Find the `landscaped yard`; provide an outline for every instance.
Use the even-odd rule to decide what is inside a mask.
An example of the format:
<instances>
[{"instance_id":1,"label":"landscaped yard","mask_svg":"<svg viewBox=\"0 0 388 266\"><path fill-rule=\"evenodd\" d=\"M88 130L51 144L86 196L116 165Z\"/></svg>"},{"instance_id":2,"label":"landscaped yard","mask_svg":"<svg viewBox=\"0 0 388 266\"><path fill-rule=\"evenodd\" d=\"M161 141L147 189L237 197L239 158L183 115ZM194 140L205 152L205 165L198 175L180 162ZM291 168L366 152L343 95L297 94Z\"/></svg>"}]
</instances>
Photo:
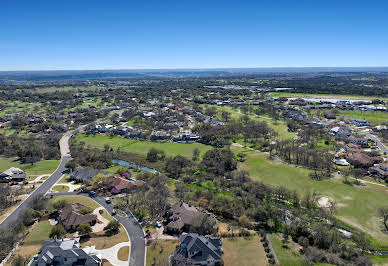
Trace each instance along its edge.
<instances>
[{"instance_id":1,"label":"landscaped yard","mask_svg":"<svg viewBox=\"0 0 388 266\"><path fill-rule=\"evenodd\" d=\"M176 248L177 245L179 245L179 241L175 240L157 240L157 244L151 244L147 246L146 259L146 265L149 266L153 265L154 262L162 261L163 262L167 262L169 257ZM166 264L161 264L164 265Z\"/></svg>"},{"instance_id":2,"label":"landscaped yard","mask_svg":"<svg viewBox=\"0 0 388 266\"><path fill-rule=\"evenodd\" d=\"M333 178L329 180L315 181L309 177L310 170L283 163L277 160L273 161L269 160L268 154L252 151L245 150L246 155L246 161L239 164L239 168L247 170L249 172L252 179L276 186L282 186L288 189L297 191L302 198L307 191L313 192L314 191L321 195L330 197L336 201L336 209L335 214L339 219L348 224L371 235L383 246L388 246L388 239L382 231L382 224L377 215L377 209L387 205L388 194L388 190L384 187L369 184L365 186L351 186L343 184L342 179L337 179ZM234 151L242 151L242 148L232 147Z\"/></svg>"},{"instance_id":3,"label":"landscaped yard","mask_svg":"<svg viewBox=\"0 0 388 266\"><path fill-rule=\"evenodd\" d=\"M126 246L121 248L120 249L118 252L118 259L123 261L127 261L129 257L129 248L130 247Z\"/></svg>"},{"instance_id":4,"label":"landscaped yard","mask_svg":"<svg viewBox=\"0 0 388 266\"><path fill-rule=\"evenodd\" d=\"M25 171L27 174L32 175L50 174L55 171L58 166L60 161L58 160L48 160L40 161L33 164L35 165L27 164L22 164L16 159L18 158L0 158L0 172L1 172L11 167L16 167L21 169Z\"/></svg>"},{"instance_id":5,"label":"landscaped yard","mask_svg":"<svg viewBox=\"0 0 388 266\"><path fill-rule=\"evenodd\" d=\"M186 143L175 143L167 141L163 142L144 141L127 139L118 136L113 137L102 135L95 135L77 134L76 140L85 142L86 146L90 145L90 146L99 148L103 149L106 144L115 149L120 148L121 151L136 153L145 157L148 152L151 148L155 148L164 151L167 157L170 156L181 155L191 159L194 149L199 148L202 155L208 150L212 147L198 143L184 144Z\"/></svg>"},{"instance_id":6,"label":"landscaped yard","mask_svg":"<svg viewBox=\"0 0 388 266\"><path fill-rule=\"evenodd\" d=\"M56 185L51 189L58 192L65 192L69 191L69 187L64 185Z\"/></svg>"},{"instance_id":7,"label":"landscaped yard","mask_svg":"<svg viewBox=\"0 0 388 266\"><path fill-rule=\"evenodd\" d=\"M94 210L95 209L101 206L96 202L90 198L82 196L76 195L65 195L63 196L56 196L49 200L53 203L60 200L67 200L65 201L71 204L72 203L80 203L84 205L89 207Z\"/></svg>"},{"instance_id":8,"label":"landscaped yard","mask_svg":"<svg viewBox=\"0 0 388 266\"><path fill-rule=\"evenodd\" d=\"M224 250L223 259L225 266L240 266L263 265L269 265L264 249L262 245L258 236L254 236L248 237L224 238L222 239L223 249Z\"/></svg>"},{"instance_id":9,"label":"landscaped yard","mask_svg":"<svg viewBox=\"0 0 388 266\"><path fill-rule=\"evenodd\" d=\"M294 266L303 265L300 261L301 256L298 252L296 247L294 243L290 243L288 244L289 248L284 248L282 245L281 235L277 234L270 234L269 238L272 244L272 246L281 265L284 266Z\"/></svg>"}]
</instances>

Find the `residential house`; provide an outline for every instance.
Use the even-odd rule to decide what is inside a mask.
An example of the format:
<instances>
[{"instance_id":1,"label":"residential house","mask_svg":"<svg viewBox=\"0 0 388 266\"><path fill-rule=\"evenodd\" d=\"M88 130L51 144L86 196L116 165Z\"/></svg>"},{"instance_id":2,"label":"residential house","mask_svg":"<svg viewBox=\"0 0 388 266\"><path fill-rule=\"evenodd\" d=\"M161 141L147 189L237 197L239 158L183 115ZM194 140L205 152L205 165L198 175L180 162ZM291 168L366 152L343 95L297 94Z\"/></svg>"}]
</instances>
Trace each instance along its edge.
<instances>
[{"instance_id":1,"label":"residential house","mask_svg":"<svg viewBox=\"0 0 388 266\"><path fill-rule=\"evenodd\" d=\"M369 167L369 172L372 174L376 175L383 179L386 179L388 176L388 163L380 163L382 164L378 164L370 168Z\"/></svg>"},{"instance_id":2,"label":"residential house","mask_svg":"<svg viewBox=\"0 0 388 266\"><path fill-rule=\"evenodd\" d=\"M369 146L368 141L368 139L362 136L354 135L352 136L350 136L347 138L345 140L346 143L352 143L358 145L360 145L362 147L367 147Z\"/></svg>"},{"instance_id":3,"label":"residential house","mask_svg":"<svg viewBox=\"0 0 388 266\"><path fill-rule=\"evenodd\" d=\"M124 193L122 192L128 193L133 189L135 188L144 186L146 184L144 181L140 180L136 180L132 178L127 179L118 175L114 175L116 176L111 176L107 178L107 180L108 188L111 194L117 194Z\"/></svg>"},{"instance_id":4,"label":"residential house","mask_svg":"<svg viewBox=\"0 0 388 266\"><path fill-rule=\"evenodd\" d=\"M378 163L382 161L382 158L380 157L372 157L362 152L347 152L345 156L347 161L355 167L357 167L368 168L372 166L376 163Z\"/></svg>"},{"instance_id":5,"label":"residential house","mask_svg":"<svg viewBox=\"0 0 388 266\"><path fill-rule=\"evenodd\" d=\"M167 212L166 217L168 222L166 228L168 232L173 233L189 232L193 229L194 230L201 226L201 221L204 215L208 214L198 211L194 206L181 202L179 202L172 206ZM214 222L215 225L215 219L211 218Z\"/></svg>"},{"instance_id":6,"label":"residential house","mask_svg":"<svg viewBox=\"0 0 388 266\"><path fill-rule=\"evenodd\" d=\"M100 173L104 174L108 174L109 173L99 171L97 170L85 168L77 168L70 174L69 179L70 180L75 181L78 183L90 184L95 176L96 176Z\"/></svg>"},{"instance_id":7,"label":"residential house","mask_svg":"<svg viewBox=\"0 0 388 266\"><path fill-rule=\"evenodd\" d=\"M367 121L362 119L353 119L352 123L358 127L370 126L369 125L371 124Z\"/></svg>"},{"instance_id":8,"label":"residential house","mask_svg":"<svg viewBox=\"0 0 388 266\"><path fill-rule=\"evenodd\" d=\"M187 259L190 259L194 265L208 265L206 266L222 265L222 256L223 252L221 239L217 237L207 237L193 233L181 235L179 241L180 241L180 245L178 249L176 249L170 257L170 266L175 266L176 264L174 258L177 256L182 256Z\"/></svg>"},{"instance_id":9,"label":"residential house","mask_svg":"<svg viewBox=\"0 0 388 266\"><path fill-rule=\"evenodd\" d=\"M20 182L24 181L26 177L26 173L21 169L13 167L11 167L0 174L0 181L7 181Z\"/></svg>"},{"instance_id":10,"label":"residential house","mask_svg":"<svg viewBox=\"0 0 388 266\"><path fill-rule=\"evenodd\" d=\"M94 214L89 213L85 214L82 213L82 208L86 207L83 204L79 203L73 203L68 205L67 205L59 211L59 213L58 222L63 225L66 230L76 230L77 227L82 224L88 224L93 225L95 224L97 220L97 216Z\"/></svg>"},{"instance_id":11,"label":"residential house","mask_svg":"<svg viewBox=\"0 0 388 266\"><path fill-rule=\"evenodd\" d=\"M80 246L80 238L66 238L58 239L54 236L54 240L44 241L40 250L40 253L35 256L29 265L35 266L68 265L79 265L98 266L102 265L102 261L101 254L94 252L90 246L82 248Z\"/></svg>"}]
</instances>

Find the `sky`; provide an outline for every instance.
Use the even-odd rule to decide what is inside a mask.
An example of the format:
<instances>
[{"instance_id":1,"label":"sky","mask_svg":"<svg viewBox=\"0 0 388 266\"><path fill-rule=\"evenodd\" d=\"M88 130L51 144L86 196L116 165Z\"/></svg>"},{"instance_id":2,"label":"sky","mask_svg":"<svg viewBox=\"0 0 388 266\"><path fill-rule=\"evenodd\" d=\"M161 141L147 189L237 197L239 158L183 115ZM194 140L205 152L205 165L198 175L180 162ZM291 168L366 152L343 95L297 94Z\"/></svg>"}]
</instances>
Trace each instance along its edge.
<instances>
[{"instance_id":1,"label":"sky","mask_svg":"<svg viewBox=\"0 0 388 266\"><path fill-rule=\"evenodd\" d=\"M388 66L388 1L367 0L361 1L335 0L258 0L254 1L202 0L157 1L149 0L65 0L0 0L0 70L140 69L216 68L293 67L353 67Z\"/></svg>"}]
</instances>

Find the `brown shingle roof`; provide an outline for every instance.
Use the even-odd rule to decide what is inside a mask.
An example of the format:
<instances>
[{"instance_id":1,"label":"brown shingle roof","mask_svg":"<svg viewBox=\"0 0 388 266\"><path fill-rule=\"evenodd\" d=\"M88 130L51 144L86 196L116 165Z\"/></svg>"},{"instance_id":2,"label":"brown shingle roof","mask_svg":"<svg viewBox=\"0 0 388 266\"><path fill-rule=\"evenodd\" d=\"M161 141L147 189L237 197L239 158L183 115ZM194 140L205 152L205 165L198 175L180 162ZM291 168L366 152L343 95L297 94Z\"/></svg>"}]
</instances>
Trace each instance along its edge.
<instances>
[{"instance_id":1,"label":"brown shingle roof","mask_svg":"<svg viewBox=\"0 0 388 266\"><path fill-rule=\"evenodd\" d=\"M86 206L79 203L74 203L68 205L61 209L60 214L60 220L62 224L66 227L77 227L78 225L90 223L96 221L97 217L95 214L83 214L81 213L81 209Z\"/></svg>"}]
</instances>

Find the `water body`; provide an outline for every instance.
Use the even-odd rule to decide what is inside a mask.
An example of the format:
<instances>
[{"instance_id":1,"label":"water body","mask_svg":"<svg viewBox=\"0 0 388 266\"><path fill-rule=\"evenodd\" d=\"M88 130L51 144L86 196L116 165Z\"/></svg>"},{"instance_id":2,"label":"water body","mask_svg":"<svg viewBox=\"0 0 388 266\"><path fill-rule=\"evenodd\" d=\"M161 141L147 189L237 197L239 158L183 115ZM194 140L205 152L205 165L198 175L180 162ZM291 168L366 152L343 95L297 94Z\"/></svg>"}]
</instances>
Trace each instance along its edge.
<instances>
[{"instance_id":1,"label":"water body","mask_svg":"<svg viewBox=\"0 0 388 266\"><path fill-rule=\"evenodd\" d=\"M308 102L328 102L332 103L345 102L353 103L356 102L361 102L367 104L369 104L373 102L369 100L363 100L345 99L337 99L333 98L329 99L321 98L300 98L302 99ZM299 99L299 98L286 98L289 100L294 100Z\"/></svg>"},{"instance_id":2,"label":"water body","mask_svg":"<svg viewBox=\"0 0 388 266\"><path fill-rule=\"evenodd\" d=\"M159 172L153 169L143 166L138 165L121 160L114 159L111 161L115 164L116 164L132 168L137 169L155 174L159 173Z\"/></svg>"}]
</instances>

